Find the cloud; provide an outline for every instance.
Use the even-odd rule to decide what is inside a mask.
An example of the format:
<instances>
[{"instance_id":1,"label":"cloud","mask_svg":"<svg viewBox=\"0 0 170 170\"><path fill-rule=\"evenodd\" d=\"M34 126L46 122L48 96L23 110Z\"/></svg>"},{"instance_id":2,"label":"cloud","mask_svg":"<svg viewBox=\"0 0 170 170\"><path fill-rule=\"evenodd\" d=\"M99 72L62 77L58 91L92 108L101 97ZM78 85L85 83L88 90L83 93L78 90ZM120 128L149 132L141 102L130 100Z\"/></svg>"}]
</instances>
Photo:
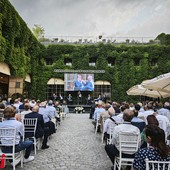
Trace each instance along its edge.
<instances>
[{"instance_id":1,"label":"cloud","mask_svg":"<svg viewBox=\"0 0 170 170\"><path fill-rule=\"evenodd\" d=\"M170 0L144 0L140 1L134 0L48 0L48 2L45 0L10 0L10 1L31 29L34 24L39 24L44 27L46 36L62 36L66 35L70 36L79 35L90 35L95 36L103 33L107 35L116 35L125 36L123 35L132 36L155 36L162 32L170 33L170 23L168 20L170 16L169 8L170 6Z\"/></svg>"}]
</instances>

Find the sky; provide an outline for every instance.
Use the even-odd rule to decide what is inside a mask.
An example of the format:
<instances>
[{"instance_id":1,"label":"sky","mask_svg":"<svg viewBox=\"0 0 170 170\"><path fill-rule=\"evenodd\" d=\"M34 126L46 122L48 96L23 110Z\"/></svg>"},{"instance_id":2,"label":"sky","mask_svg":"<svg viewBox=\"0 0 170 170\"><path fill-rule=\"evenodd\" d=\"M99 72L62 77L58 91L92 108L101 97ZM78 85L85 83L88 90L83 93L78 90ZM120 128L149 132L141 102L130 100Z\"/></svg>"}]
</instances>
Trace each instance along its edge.
<instances>
[{"instance_id":1,"label":"sky","mask_svg":"<svg viewBox=\"0 0 170 170\"><path fill-rule=\"evenodd\" d=\"M45 37L66 36L96 36L101 35L106 36L125 37L123 36L142 37L155 37L163 32L170 35L170 20L169 22L170 14L170 0L9 0L26 23L31 30L35 24L41 25L45 30Z\"/></svg>"}]
</instances>

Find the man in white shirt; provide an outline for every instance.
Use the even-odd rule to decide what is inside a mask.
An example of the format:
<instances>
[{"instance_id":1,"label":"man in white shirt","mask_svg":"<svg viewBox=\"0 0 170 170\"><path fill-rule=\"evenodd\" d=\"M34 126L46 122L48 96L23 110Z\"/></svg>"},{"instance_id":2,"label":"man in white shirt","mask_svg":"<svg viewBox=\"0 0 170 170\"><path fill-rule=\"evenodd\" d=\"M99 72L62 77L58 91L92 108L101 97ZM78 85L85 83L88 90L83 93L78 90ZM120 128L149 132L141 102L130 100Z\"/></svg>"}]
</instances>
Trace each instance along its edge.
<instances>
[{"instance_id":1,"label":"man in white shirt","mask_svg":"<svg viewBox=\"0 0 170 170\"><path fill-rule=\"evenodd\" d=\"M146 110L142 113L139 115L137 116L140 117L144 117L145 122L147 125L147 117L148 115L152 115L154 112L153 107L151 103L148 103L146 106Z\"/></svg>"},{"instance_id":2,"label":"man in white shirt","mask_svg":"<svg viewBox=\"0 0 170 170\"><path fill-rule=\"evenodd\" d=\"M131 132L131 133L139 135L139 139L140 137L140 132L139 128L136 127L131 124L131 121L134 115L133 111L128 109L125 109L123 113L124 113L123 115L124 123L119 125L114 128L114 132L113 132L111 144L105 146L105 151L106 149L107 154L111 160L114 165L114 161L116 155L117 157L119 154L119 133L122 132ZM127 152L129 153L123 153L123 155L121 156L126 157L133 158L135 155L135 153L131 153ZM110 168L114 169L113 167ZM139 141L140 143L140 140Z\"/></svg>"},{"instance_id":3,"label":"man in white shirt","mask_svg":"<svg viewBox=\"0 0 170 170\"><path fill-rule=\"evenodd\" d=\"M168 118L167 117L163 115L159 115L157 111L155 112L154 113L154 114L157 119L159 123L159 127L164 130L165 134L166 134L168 126L170 126L170 122Z\"/></svg>"}]
</instances>

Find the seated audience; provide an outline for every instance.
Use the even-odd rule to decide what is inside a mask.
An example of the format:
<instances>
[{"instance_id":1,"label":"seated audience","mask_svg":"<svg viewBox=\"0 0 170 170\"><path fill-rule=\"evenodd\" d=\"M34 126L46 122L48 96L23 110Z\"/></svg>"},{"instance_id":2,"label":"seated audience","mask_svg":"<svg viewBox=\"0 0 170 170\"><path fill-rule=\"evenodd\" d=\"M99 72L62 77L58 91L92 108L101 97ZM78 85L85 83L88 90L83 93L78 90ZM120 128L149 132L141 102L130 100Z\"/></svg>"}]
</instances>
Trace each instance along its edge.
<instances>
[{"instance_id":1,"label":"seated audience","mask_svg":"<svg viewBox=\"0 0 170 170\"><path fill-rule=\"evenodd\" d=\"M37 118L37 125L36 129L35 136L37 139L40 138L44 137L43 138L42 147L40 148L45 149L49 148L49 146L47 144L48 137L50 133L50 131L48 127L45 127L43 117L42 115L38 113L39 111L39 107L35 105L32 109L32 112L25 115L25 118ZM32 135L34 134L26 133L25 136L27 138L34 136Z\"/></svg>"},{"instance_id":2,"label":"seated audience","mask_svg":"<svg viewBox=\"0 0 170 170\"><path fill-rule=\"evenodd\" d=\"M158 121L154 115L150 115L146 117L148 118L147 119L148 125L154 125L159 126L159 122ZM147 142L146 144L147 140L146 142L145 128L144 128L141 134L141 145L142 143L141 148L147 147Z\"/></svg>"},{"instance_id":3,"label":"seated audience","mask_svg":"<svg viewBox=\"0 0 170 170\"><path fill-rule=\"evenodd\" d=\"M124 123L119 125L114 128L114 131L112 135L112 139L111 144L105 146L105 151L106 149L107 154L111 160L114 166L114 162L115 156L118 156L119 154L119 132L123 132L123 131L127 132L131 132L131 133L140 135L140 133L139 129L131 124L131 121L134 115L133 111L129 110L130 109L125 109L123 113L123 115ZM126 157L133 158L135 155L135 153L123 153L123 155L121 156ZM111 169L114 169L114 167L111 167ZM140 140L139 141L140 143Z\"/></svg>"},{"instance_id":4,"label":"seated audience","mask_svg":"<svg viewBox=\"0 0 170 170\"><path fill-rule=\"evenodd\" d=\"M155 125L147 125L145 131L147 142L149 145L150 146L142 149L141 149L136 153L135 158L133 164L133 170L145 170L146 168L145 160L146 158L150 160L157 161L170 161L170 150L168 146L166 145L165 140L165 135L164 131L157 126ZM157 169L156 167L155 169Z\"/></svg>"},{"instance_id":5,"label":"seated audience","mask_svg":"<svg viewBox=\"0 0 170 170\"><path fill-rule=\"evenodd\" d=\"M111 107L109 103L106 103L104 109L105 107L105 111L100 114L100 118L99 121L101 124L101 131L103 131L103 120L105 120L110 117L109 112L108 114L108 109Z\"/></svg>"},{"instance_id":6,"label":"seated audience","mask_svg":"<svg viewBox=\"0 0 170 170\"><path fill-rule=\"evenodd\" d=\"M170 123L169 119L165 116L163 115L159 115L157 111L156 112L155 110L154 115L158 121L159 123L159 127L164 130L165 134L167 130L167 129L170 124Z\"/></svg>"},{"instance_id":7,"label":"seated audience","mask_svg":"<svg viewBox=\"0 0 170 170\"><path fill-rule=\"evenodd\" d=\"M132 124L133 125L139 128L140 132L142 132L146 125L144 120L143 120L138 117L138 113L140 109L140 105L136 104L134 108L135 108L134 112L134 116L131 122Z\"/></svg>"},{"instance_id":8,"label":"seated audience","mask_svg":"<svg viewBox=\"0 0 170 170\"><path fill-rule=\"evenodd\" d=\"M43 115L44 123L45 127L48 127L50 131L50 134L48 135L54 134L52 133L56 133L55 125L50 119L49 114L50 113L46 112L46 102L42 102L39 107L39 113Z\"/></svg>"},{"instance_id":9,"label":"seated audience","mask_svg":"<svg viewBox=\"0 0 170 170\"><path fill-rule=\"evenodd\" d=\"M97 122L100 118L100 114L106 110L103 108L103 102L102 101L98 101L97 107L96 108L94 112L94 120L92 121L92 125L93 123L95 127ZM98 130L99 132L100 130L100 126Z\"/></svg>"},{"instance_id":10,"label":"seated audience","mask_svg":"<svg viewBox=\"0 0 170 170\"><path fill-rule=\"evenodd\" d=\"M106 120L104 124L104 129L103 130L104 134L104 138L106 141L106 143L108 138L109 140L110 132L110 127L111 123L113 126L117 126L118 124L123 123L123 119L119 117L115 116L115 111L112 107L108 109L108 113L110 117L107 119Z\"/></svg>"},{"instance_id":11,"label":"seated audience","mask_svg":"<svg viewBox=\"0 0 170 170\"><path fill-rule=\"evenodd\" d=\"M25 150L24 160L24 163L29 162L33 160L34 160L34 156L30 156L31 150L32 150L33 142L29 140L23 141L22 142L22 138L24 134L24 128L23 124L15 119L15 114L16 112L13 107L8 107L4 109L4 116L5 120L4 121L0 123L0 128L16 128L17 133L16 134L16 139L15 152L20 152L21 150ZM3 153L12 153L12 147L4 147L2 146L1 148ZM20 160L16 160L15 164L17 165L18 164ZM11 164L13 164L12 162Z\"/></svg>"},{"instance_id":12,"label":"seated audience","mask_svg":"<svg viewBox=\"0 0 170 170\"><path fill-rule=\"evenodd\" d=\"M30 104L29 103L25 103L24 108L25 110L20 113L21 120L23 120L26 114L31 113L29 112L33 112L30 110Z\"/></svg>"}]
</instances>

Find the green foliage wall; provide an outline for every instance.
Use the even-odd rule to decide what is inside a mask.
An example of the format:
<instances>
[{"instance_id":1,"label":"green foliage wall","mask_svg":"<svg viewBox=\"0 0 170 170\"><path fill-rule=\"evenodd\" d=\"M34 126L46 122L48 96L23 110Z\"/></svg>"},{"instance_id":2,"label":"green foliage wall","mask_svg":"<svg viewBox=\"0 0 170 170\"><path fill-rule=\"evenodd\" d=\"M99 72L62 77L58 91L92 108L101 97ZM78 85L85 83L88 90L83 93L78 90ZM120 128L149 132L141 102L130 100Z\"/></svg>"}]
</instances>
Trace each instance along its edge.
<instances>
[{"instance_id":1,"label":"green foliage wall","mask_svg":"<svg viewBox=\"0 0 170 170\"><path fill-rule=\"evenodd\" d=\"M105 74L95 74L95 80L105 80L111 82L112 95L112 99L120 101L131 100L135 99L135 97L129 96L126 93L127 90L134 85L139 84L144 80L152 78L159 75L170 71L170 46L156 45L143 45L129 46L125 45L115 46L110 44L106 44L98 43L100 44L92 45L49 45L46 49L44 54L44 58L48 59L50 57L53 61L54 64L52 66L48 66L50 74L55 69L60 69L58 68L67 69L76 69L74 70L81 69L103 69L106 71ZM72 59L72 65L73 66L69 67L64 64L64 58L68 57ZM89 66L89 58L96 58L96 66ZM108 58L112 58L115 62L113 66L108 66ZM63 74L55 74L56 77L59 76L63 79ZM153 59L156 63L152 63ZM68 50L64 49L68 48Z\"/></svg>"},{"instance_id":2,"label":"green foliage wall","mask_svg":"<svg viewBox=\"0 0 170 170\"><path fill-rule=\"evenodd\" d=\"M35 94L39 94L34 97L40 98L45 92L45 88L39 89L39 83L40 85L43 81L40 80L39 74L38 70L43 70L44 66L40 63L41 54L41 50L43 50L44 46L39 43L33 35L31 31L29 29L26 24L8 0L1 0L0 3L0 61L4 62L8 64L10 68L12 77L13 76L17 76L22 77L24 80L27 73L31 75L32 82L30 92L31 90L31 96L29 97L33 97Z\"/></svg>"}]
</instances>

